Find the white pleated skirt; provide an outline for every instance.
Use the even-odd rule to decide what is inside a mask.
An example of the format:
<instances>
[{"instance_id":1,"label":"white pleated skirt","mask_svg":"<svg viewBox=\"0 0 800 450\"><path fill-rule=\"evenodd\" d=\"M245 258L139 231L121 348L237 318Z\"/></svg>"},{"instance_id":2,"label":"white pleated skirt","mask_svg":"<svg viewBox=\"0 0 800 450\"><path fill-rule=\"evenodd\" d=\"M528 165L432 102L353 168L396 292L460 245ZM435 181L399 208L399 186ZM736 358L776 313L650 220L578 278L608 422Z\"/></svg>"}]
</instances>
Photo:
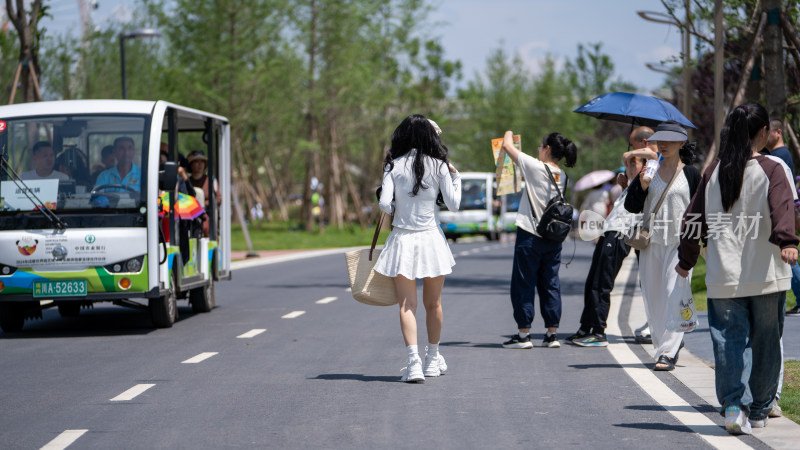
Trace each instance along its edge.
<instances>
[{"instance_id":1,"label":"white pleated skirt","mask_svg":"<svg viewBox=\"0 0 800 450\"><path fill-rule=\"evenodd\" d=\"M399 275L409 279L436 277L452 273L452 268L455 262L444 234L440 228L421 231L412 231L395 227L390 233L374 267L374 271L389 277L395 277Z\"/></svg>"}]
</instances>

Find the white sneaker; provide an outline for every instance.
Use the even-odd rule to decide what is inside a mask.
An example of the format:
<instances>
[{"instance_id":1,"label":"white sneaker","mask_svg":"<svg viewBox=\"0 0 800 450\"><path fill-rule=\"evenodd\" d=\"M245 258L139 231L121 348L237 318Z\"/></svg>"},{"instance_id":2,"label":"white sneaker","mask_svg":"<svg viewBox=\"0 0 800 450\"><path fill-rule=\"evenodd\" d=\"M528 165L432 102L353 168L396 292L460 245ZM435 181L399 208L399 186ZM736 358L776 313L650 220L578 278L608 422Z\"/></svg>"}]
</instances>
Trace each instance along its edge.
<instances>
[{"instance_id":1,"label":"white sneaker","mask_svg":"<svg viewBox=\"0 0 800 450\"><path fill-rule=\"evenodd\" d=\"M757 420L751 420L750 423L752 428L763 428L767 426L768 418L769 417L764 417L763 419Z\"/></svg>"},{"instance_id":2,"label":"white sneaker","mask_svg":"<svg viewBox=\"0 0 800 450\"><path fill-rule=\"evenodd\" d=\"M773 403L773 405L768 415L768 417L774 418L781 417L783 416L781 407L778 405L777 400Z\"/></svg>"},{"instance_id":3,"label":"white sneaker","mask_svg":"<svg viewBox=\"0 0 800 450\"><path fill-rule=\"evenodd\" d=\"M437 377L446 373L447 369L447 365L444 358L440 353L435 356L426 353L425 362L423 367L424 377Z\"/></svg>"},{"instance_id":4,"label":"white sneaker","mask_svg":"<svg viewBox=\"0 0 800 450\"><path fill-rule=\"evenodd\" d=\"M403 373L401 377L401 381L409 383L423 383L425 378L424 377L422 367L422 361L418 356L408 359L406 368L403 369Z\"/></svg>"},{"instance_id":5,"label":"white sneaker","mask_svg":"<svg viewBox=\"0 0 800 450\"><path fill-rule=\"evenodd\" d=\"M751 434L751 425L746 415L739 406L732 406L727 407L725 410L725 427L729 434L736 435Z\"/></svg>"}]
</instances>

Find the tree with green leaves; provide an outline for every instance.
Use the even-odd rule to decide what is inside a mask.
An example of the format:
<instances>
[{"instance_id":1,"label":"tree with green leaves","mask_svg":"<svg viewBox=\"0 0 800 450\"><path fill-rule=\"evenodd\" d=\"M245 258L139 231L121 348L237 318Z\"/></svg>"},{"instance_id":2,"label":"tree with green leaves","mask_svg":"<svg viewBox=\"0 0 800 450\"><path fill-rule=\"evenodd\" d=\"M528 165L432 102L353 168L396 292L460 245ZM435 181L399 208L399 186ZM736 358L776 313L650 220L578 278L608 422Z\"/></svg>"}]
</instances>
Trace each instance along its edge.
<instances>
[{"instance_id":1,"label":"tree with green leaves","mask_svg":"<svg viewBox=\"0 0 800 450\"><path fill-rule=\"evenodd\" d=\"M17 82L21 83L20 93L22 102L42 100L41 90L39 84L41 69L39 62L39 54L42 32L39 28L39 21L46 13L47 8L43 6L42 0L34 0L29 3L30 11L25 11L25 2L21 0L12 1L6 0L6 12L16 31L19 44L18 49L19 55L12 83L10 103L14 101Z\"/></svg>"}]
</instances>

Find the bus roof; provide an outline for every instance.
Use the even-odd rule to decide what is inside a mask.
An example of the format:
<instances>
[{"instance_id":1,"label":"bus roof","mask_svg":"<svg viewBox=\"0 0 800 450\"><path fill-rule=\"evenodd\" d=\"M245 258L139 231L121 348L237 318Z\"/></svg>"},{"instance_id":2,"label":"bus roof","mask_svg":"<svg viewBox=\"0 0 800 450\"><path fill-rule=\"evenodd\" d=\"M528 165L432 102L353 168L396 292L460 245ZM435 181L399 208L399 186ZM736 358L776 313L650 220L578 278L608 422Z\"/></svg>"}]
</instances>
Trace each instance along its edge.
<instances>
[{"instance_id":1,"label":"bus roof","mask_svg":"<svg viewBox=\"0 0 800 450\"><path fill-rule=\"evenodd\" d=\"M63 100L59 101L34 102L0 106L0 119L16 117L41 116L49 116L63 114L142 114L151 115L159 103L169 107L202 117L211 117L227 123L228 119L222 116L183 106L163 101L117 100Z\"/></svg>"}]
</instances>

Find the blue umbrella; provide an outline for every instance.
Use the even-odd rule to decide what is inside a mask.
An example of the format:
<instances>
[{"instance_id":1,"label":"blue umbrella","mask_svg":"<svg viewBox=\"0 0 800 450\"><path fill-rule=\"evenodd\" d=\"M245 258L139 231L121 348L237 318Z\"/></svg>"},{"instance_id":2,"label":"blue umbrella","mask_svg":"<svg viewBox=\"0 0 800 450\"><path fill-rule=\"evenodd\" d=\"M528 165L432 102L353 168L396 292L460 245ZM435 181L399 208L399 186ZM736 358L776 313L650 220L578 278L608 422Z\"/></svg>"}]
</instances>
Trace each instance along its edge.
<instances>
[{"instance_id":1,"label":"blue umbrella","mask_svg":"<svg viewBox=\"0 0 800 450\"><path fill-rule=\"evenodd\" d=\"M575 110L574 112L588 115L596 118L628 123L654 127L662 122L673 120L687 127L696 128L674 105L662 99L650 96L620 92L613 92L596 97Z\"/></svg>"}]
</instances>

